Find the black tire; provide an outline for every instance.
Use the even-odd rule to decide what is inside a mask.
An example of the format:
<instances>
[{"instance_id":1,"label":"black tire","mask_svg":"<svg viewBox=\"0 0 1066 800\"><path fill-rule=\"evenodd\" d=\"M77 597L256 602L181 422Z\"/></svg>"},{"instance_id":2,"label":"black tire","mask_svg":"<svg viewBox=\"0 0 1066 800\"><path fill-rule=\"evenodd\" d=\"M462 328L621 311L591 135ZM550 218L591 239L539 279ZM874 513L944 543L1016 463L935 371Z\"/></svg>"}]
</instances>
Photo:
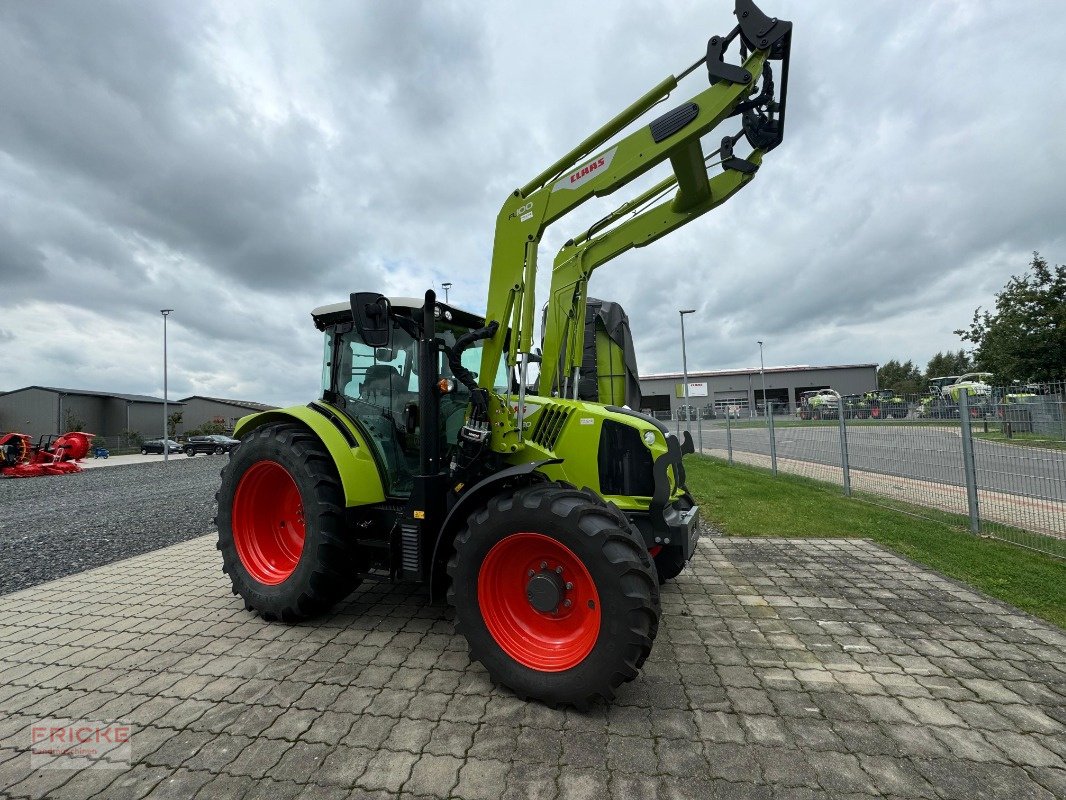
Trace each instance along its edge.
<instances>
[{"instance_id":1,"label":"black tire","mask_svg":"<svg viewBox=\"0 0 1066 800\"><path fill-rule=\"evenodd\" d=\"M144 455L148 454L148 450L147 449L142 447L140 451L141 454Z\"/></svg>"},{"instance_id":2,"label":"black tire","mask_svg":"<svg viewBox=\"0 0 1066 800\"><path fill-rule=\"evenodd\" d=\"M455 542L455 551L447 567L451 583L447 597L455 609L457 631L467 638L471 659L482 662L493 681L507 686L523 699L534 698L553 706L572 705L582 709L599 699L612 700L619 685L635 678L648 655L658 629L660 602L654 566L642 542L624 516L592 493L554 483L504 491L471 515ZM530 668L509 655L490 633L479 605L478 589L481 567L490 550L502 540L518 532L538 533L564 545L581 561L595 585L599 600L599 629L590 651L576 664L559 672Z\"/></svg>"},{"instance_id":3,"label":"black tire","mask_svg":"<svg viewBox=\"0 0 1066 800\"><path fill-rule=\"evenodd\" d=\"M196 453L194 449L190 447L187 447L184 452L189 457L194 457Z\"/></svg>"},{"instance_id":4,"label":"black tire","mask_svg":"<svg viewBox=\"0 0 1066 800\"><path fill-rule=\"evenodd\" d=\"M221 472L221 488L216 495L218 515L215 520L219 538L217 546L223 556L223 570L231 579L233 593L241 595L247 610L256 612L266 620L280 620L291 623L323 614L359 585L358 572L349 538L344 529L344 496L334 463L319 440L300 425L265 425L249 434ZM280 583L269 585L252 576L237 552L232 525L233 501L240 479L251 466L264 461L275 462L286 471L296 484L302 505L305 536L299 559L292 573Z\"/></svg>"},{"instance_id":5,"label":"black tire","mask_svg":"<svg viewBox=\"0 0 1066 800\"><path fill-rule=\"evenodd\" d=\"M218 455L223 453L223 448L220 446L216 446L214 449L213 453L217 455Z\"/></svg>"}]
</instances>

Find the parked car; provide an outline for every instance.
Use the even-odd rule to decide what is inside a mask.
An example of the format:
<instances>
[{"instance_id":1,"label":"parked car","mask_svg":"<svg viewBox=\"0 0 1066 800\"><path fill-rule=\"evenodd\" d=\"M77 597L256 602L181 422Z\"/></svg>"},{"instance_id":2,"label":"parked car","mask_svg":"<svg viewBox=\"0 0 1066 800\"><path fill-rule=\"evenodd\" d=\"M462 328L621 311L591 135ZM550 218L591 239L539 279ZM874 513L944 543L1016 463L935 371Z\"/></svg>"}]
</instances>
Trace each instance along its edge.
<instances>
[{"instance_id":1,"label":"parked car","mask_svg":"<svg viewBox=\"0 0 1066 800\"><path fill-rule=\"evenodd\" d=\"M141 445L141 454L164 454L164 440L160 439L154 439L145 441ZM181 445L177 442L173 440L167 439L166 442L170 453L180 453L182 449Z\"/></svg>"},{"instance_id":2,"label":"parked car","mask_svg":"<svg viewBox=\"0 0 1066 800\"><path fill-rule=\"evenodd\" d=\"M184 445L184 451L187 456L192 457L198 453L217 454L227 453L240 444L240 440L222 435L206 435L202 436L191 436Z\"/></svg>"}]
</instances>

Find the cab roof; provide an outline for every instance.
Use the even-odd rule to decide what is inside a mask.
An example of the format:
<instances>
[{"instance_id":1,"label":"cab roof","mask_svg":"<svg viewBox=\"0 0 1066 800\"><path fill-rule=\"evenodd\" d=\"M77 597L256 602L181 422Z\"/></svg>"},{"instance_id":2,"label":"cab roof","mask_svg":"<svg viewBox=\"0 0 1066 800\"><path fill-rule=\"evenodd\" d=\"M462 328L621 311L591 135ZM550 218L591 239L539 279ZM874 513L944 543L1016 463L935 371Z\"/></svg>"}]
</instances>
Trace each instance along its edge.
<instances>
[{"instance_id":1,"label":"cab roof","mask_svg":"<svg viewBox=\"0 0 1066 800\"><path fill-rule=\"evenodd\" d=\"M316 307L311 313L315 326L320 330L338 323L351 321L351 302L345 301ZM462 326L472 328L482 327L484 323L483 317L439 301L435 304L440 310L438 317ZM414 312L420 312L424 305L424 298L392 296L387 298L392 308L397 311L406 312L408 316L415 317Z\"/></svg>"}]
</instances>

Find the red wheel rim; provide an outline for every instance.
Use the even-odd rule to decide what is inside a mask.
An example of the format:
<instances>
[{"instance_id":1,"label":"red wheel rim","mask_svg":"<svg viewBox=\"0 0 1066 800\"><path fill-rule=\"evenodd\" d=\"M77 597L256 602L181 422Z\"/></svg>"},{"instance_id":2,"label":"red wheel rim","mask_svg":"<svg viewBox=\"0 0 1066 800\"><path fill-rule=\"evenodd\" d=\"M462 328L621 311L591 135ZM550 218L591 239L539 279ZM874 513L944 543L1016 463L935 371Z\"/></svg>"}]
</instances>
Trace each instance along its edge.
<instances>
[{"instance_id":1,"label":"red wheel rim","mask_svg":"<svg viewBox=\"0 0 1066 800\"><path fill-rule=\"evenodd\" d=\"M251 577L260 583L274 585L281 583L291 575L298 565L305 541L305 526L302 501L295 482L287 470L276 462L263 460L255 463L242 475L235 492L231 520L234 543L241 562Z\"/></svg>"},{"instance_id":2,"label":"red wheel rim","mask_svg":"<svg viewBox=\"0 0 1066 800\"><path fill-rule=\"evenodd\" d=\"M529 668L544 672L560 672L577 666L588 656L598 639L601 622L600 602L594 581L581 559L567 547L553 538L537 533L515 533L501 540L490 549L481 566L478 578L478 601L481 614L492 637L511 658ZM534 579L542 586L555 583L560 584L557 606L551 611L538 610L529 597Z\"/></svg>"}]
</instances>

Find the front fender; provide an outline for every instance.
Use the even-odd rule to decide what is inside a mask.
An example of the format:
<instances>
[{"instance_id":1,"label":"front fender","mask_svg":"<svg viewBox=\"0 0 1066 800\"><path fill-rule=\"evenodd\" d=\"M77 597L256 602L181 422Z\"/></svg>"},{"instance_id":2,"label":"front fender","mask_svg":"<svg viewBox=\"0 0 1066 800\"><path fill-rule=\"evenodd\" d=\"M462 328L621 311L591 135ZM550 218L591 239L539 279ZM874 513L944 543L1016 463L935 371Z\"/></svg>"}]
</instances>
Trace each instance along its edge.
<instances>
[{"instance_id":1,"label":"front fender","mask_svg":"<svg viewBox=\"0 0 1066 800\"><path fill-rule=\"evenodd\" d=\"M242 418L235 427L233 436L239 439L256 429L269 424L299 424L315 435L327 450L336 466L344 492L346 508L385 501L385 494L378 468L366 439L358 429L341 414L324 404L313 403L307 406L297 406L258 413Z\"/></svg>"},{"instance_id":2,"label":"front fender","mask_svg":"<svg viewBox=\"0 0 1066 800\"><path fill-rule=\"evenodd\" d=\"M488 497L500 491L505 487L537 480L549 480L536 470L541 467L550 464L561 463L561 459L548 459L535 462L529 462L507 468L493 474L479 482L461 495L449 511L437 535L434 545L430 569L430 580L431 602L436 602L443 598L446 572L446 562L450 549L449 544L463 520Z\"/></svg>"}]
</instances>

